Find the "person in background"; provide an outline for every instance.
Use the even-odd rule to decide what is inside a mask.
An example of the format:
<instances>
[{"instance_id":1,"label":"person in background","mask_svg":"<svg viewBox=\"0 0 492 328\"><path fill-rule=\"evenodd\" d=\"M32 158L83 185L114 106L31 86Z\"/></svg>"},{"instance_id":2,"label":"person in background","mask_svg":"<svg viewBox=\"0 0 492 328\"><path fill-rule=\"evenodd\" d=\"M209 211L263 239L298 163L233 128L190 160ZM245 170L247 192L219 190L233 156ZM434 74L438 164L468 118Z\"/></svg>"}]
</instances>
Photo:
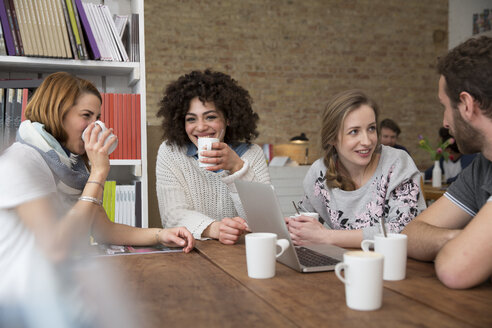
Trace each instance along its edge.
<instances>
[{"instance_id":1,"label":"person in background","mask_svg":"<svg viewBox=\"0 0 492 328\"><path fill-rule=\"evenodd\" d=\"M461 153L470 154L481 152L469 166L463 170L455 181L451 184L446 193L407 226L403 232L408 235L408 255L413 258L426 261L434 261L438 278L448 287L460 289L473 287L489 279L492 274L492 219L492 47L492 38L483 36L477 39L472 38L462 43L453 49L445 56L439 59L437 69L440 75L438 97L444 109L443 124L455 138Z\"/></svg>"},{"instance_id":2,"label":"person in background","mask_svg":"<svg viewBox=\"0 0 492 328\"><path fill-rule=\"evenodd\" d=\"M463 169L470 165L476 156L476 154L462 154L459 150L456 142L451 143L448 147L444 150L449 153L449 160L444 160L443 156L439 161L441 170L444 174L444 179L447 184L451 184L456 179ZM449 139L453 137L449 133L449 129L442 127L439 130L439 135L442 143ZM425 171L425 179L429 181L432 177L432 171L435 165L433 165Z\"/></svg>"},{"instance_id":3,"label":"person in background","mask_svg":"<svg viewBox=\"0 0 492 328\"><path fill-rule=\"evenodd\" d=\"M403 146L396 143L399 135L400 135L401 131L397 123L390 119L385 119L381 121L379 130L380 132L380 143L383 145L390 146L397 149L401 149L409 153L407 149Z\"/></svg>"},{"instance_id":4,"label":"person in background","mask_svg":"<svg viewBox=\"0 0 492 328\"><path fill-rule=\"evenodd\" d=\"M105 146L105 141L111 133L111 129L104 132L98 141L100 127L94 123L101 115L101 95L92 83L63 72L57 72L46 77L31 99L25 111L26 120L21 123L15 142L0 155L0 170L3 174L0 192L0 269L2 275L0 282L0 308L4 301L11 303L20 302L27 293L32 291L29 287L33 277L41 275L40 267L56 266L71 260L72 255L79 252L84 246L89 245L89 235L93 236L97 242L124 245L149 245L161 243L170 246L182 246L187 253L194 247L194 239L188 230L182 227L170 229L142 229L114 223L109 220L102 206L103 187L110 168L108 150L117 139L113 136ZM35 263L41 263L40 256L47 262L37 268ZM85 136L86 143L82 139L82 132L87 128ZM42 289L42 284L34 289Z\"/></svg>"},{"instance_id":5,"label":"person in background","mask_svg":"<svg viewBox=\"0 0 492 328\"><path fill-rule=\"evenodd\" d=\"M426 207L420 188L420 174L412 159L405 151L378 144L377 125L378 105L359 90L349 90L336 95L327 105L322 118L321 140L324 156L312 165L303 182L305 196L299 203L299 207L307 212L318 212L320 221L304 216L286 219L291 237L295 245L328 243L344 247L360 247L362 239L373 239L374 235L382 231L380 226L383 221L388 232L398 233L416 216Z\"/></svg>"},{"instance_id":6,"label":"person in background","mask_svg":"<svg viewBox=\"0 0 492 328\"><path fill-rule=\"evenodd\" d=\"M266 183L270 183L268 168L262 149L251 141L258 136L257 127L258 115L252 110L250 94L228 75L210 70L192 72L184 75L168 85L162 98L157 116L163 118L162 126L165 140L159 148L156 165L156 188L161 218L164 227L173 227L183 225L188 228L196 239L216 239L225 244L234 244L242 234L248 230L243 209L234 184L237 179ZM200 150L202 155L208 157L200 160L215 165L205 168L199 166L197 145L199 137L214 137L219 139L210 151Z\"/></svg>"}]
</instances>

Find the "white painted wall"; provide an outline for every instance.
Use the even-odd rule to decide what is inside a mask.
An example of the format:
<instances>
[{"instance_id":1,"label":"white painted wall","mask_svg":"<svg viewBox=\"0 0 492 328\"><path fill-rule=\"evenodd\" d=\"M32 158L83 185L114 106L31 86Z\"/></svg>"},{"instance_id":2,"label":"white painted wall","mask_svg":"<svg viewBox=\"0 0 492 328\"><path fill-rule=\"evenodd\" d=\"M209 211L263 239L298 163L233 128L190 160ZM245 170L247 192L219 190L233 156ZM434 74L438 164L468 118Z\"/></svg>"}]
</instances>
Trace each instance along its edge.
<instances>
[{"instance_id":1,"label":"white painted wall","mask_svg":"<svg viewBox=\"0 0 492 328\"><path fill-rule=\"evenodd\" d=\"M448 43L448 48L450 49L472 36L473 28L473 13L482 13L484 9L492 9L492 0L449 0L449 11L448 28L449 32Z\"/></svg>"}]
</instances>

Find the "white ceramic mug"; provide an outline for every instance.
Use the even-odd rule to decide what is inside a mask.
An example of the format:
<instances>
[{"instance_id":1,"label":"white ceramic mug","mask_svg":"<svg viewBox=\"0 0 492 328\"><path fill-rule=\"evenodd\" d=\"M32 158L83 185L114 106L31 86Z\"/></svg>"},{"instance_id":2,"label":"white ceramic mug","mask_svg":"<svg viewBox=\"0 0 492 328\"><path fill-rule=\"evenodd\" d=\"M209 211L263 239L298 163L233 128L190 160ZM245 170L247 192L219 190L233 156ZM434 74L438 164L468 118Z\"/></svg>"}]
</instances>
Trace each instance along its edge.
<instances>
[{"instance_id":1,"label":"white ceramic mug","mask_svg":"<svg viewBox=\"0 0 492 328\"><path fill-rule=\"evenodd\" d=\"M203 137L202 138L198 138L198 154L199 166L202 167L208 167L217 165L214 163L204 163L200 161L203 158L208 158L206 157L201 155L201 152L205 150L209 150L208 151L212 150L212 143L216 143L221 141L217 138Z\"/></svg>"},{"instance_id":2,"label":"white ceramic mug","mask_svg":"<svg viewBox=\"0 0 492 328\"><path fill-rule=\"evenodd\" d=\"M407 235L390 233L385 237L381 234L374 235L374 240L363 240L361 244L362 250L368 252L370 246L373 246L375 252L383 254L384 258L384 270L383 279L393 281L401 280L405 279L406 273L407 249Z\"/></svg>"},{"instance_id":3,"label":"white ceramic mug","mask_svg":"<svg viewBox=\"0 0 492 328\"><path fill-rule=\"evenodd\" d=\"M245 236L247 266L248 276L252 278L263 279L271 278L275 276L275 270L276 260L290 245L286 239L281 239L277 240L277 235L273 233L250 233ZM277 245L282 249L277 254Z\"/></svg>"},{"instance_id":4,"label":"white ceramic mug","mask_svg":"<svg viewBox=\"0 0 492 328\"><path fill-rule=\"evenodd\" d=\"M350 308L356 310L367 311L379 309L382 304L383 282L383 267L384 259L383 255L375 252L350 251L343 254L343 262L338 263L335 267L335 274L345 285L346 304ZM345 272L343 277L341 273L342 269Z\"/></svg>"},{"instance_id":5,"label":"white ceramic mug","mask_svg":"<svg viewBox=\"0 0 492 328\"><path fill-rule=\"evenodd\" d=\"M101 129L101 130L98 135L98 141L100 137L101 138L103 132L107 130L107 129L104 123L103 122L98 120L99 121L95 121L95 124L99 125ZM109 149L108 151L108 155L112 153L116 148L118 144L118 140L117 139ZM109 142L110 138L115 135L112 133L106 138L105 143L105 145ZM82 139L85 143L85 134L88 128L88 127L83 131L82 135Z\"/></svg>"},{"instance_id":6,"label":"white ceramic mug","mask_svg":"<svg viewBox=\"0 0 492 328\"><path fill-rule=\"evenodd\" d=\"M317 220L319 220L319 214L316 212L300 212L300 214L296 214L295 216L297 217L298 216L306 216L311 217Z\"/></svg>"},{"instance_id":7,"label":"white ceramic mug","mask_svg":"<svg viewBox=\"0 0 492 328\"><path fill-rule=\"evenodd\" d=\"M296 214L289 217L292 218L296 218L300 216L304 216L311 217L317 220L319 220L319 214L315 212L300 212L300 214Z\"/></svg>"}]
</instances>

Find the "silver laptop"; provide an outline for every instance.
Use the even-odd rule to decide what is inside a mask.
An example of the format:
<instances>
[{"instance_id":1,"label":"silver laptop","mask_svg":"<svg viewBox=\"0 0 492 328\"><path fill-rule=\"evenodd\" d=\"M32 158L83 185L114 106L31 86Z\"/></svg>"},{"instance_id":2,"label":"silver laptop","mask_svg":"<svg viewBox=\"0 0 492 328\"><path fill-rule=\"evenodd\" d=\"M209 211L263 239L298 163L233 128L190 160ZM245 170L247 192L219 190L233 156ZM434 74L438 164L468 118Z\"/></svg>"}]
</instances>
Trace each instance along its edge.
<instances>
[{"instance_id":1,"label":"silver laptop","mask_svg":"<svg viewBox=\"0 0 492 328\"><path fill-rule=\"evenodd\" d=\"M246 214L246 219L252 232L267 232L276 233L279 239L283 238L288 240L291 246L276 260L300 272L314 272L334 270L335 264L343 260L343 254L346 250L337 246L327 245L294 246L291 239L274 190L272 185L254 182L240 181L236 181L235 184L241 201Z\"/></svg>"}]
</instances>

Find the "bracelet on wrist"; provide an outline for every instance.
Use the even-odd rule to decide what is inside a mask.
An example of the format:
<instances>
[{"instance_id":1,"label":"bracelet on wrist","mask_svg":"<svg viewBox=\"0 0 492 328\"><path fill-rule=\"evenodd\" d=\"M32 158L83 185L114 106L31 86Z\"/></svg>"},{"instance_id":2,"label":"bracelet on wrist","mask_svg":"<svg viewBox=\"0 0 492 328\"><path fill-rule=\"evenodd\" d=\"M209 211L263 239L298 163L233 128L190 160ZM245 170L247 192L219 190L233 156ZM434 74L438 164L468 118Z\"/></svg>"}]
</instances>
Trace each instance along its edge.
<instances>
[{"instance_id":1,"label":"bracelet on wrist","mask_svg":"<svg viewBox=\"0 0 492 328\"><path fill-rule=\"evenodd\" d=\"M85 196L81 196L77 199L80 201L84 201L89 202L96 204L102 207L103 201L93 197Z\"/></svg>"}]
</instances>

